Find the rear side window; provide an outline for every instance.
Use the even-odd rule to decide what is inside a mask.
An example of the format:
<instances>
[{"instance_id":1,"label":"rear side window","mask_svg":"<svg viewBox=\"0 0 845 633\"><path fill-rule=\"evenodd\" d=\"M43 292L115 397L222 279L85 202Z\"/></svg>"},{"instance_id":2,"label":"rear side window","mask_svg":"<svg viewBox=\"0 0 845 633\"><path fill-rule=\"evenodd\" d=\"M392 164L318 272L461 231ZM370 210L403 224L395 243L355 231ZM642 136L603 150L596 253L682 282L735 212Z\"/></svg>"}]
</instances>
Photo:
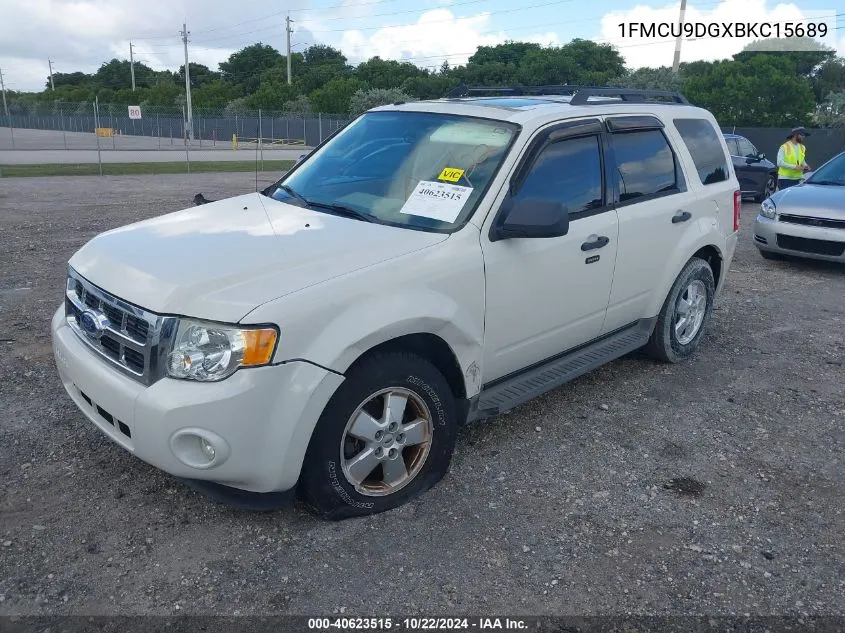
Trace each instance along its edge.
<instances>
[{"instance_id":1,"label":"rear side window","mask_svg":"<svg viewBox=\"0 0 845 633\"><path fill-rule=\"evenodd\" d=\"M674 123L690 153L692 157L702 184L707 185L725 181L729 178L729 173L726 156L713 125L706 119L675 119Z\"/></svg>"},{"instance_id":2,"label":"rear side window","mask_svg":"<svg viewBox=\"0 0 845 633\"><path fill-rule=\"evenodd\" d=\"M613 142L619 181L620 202L627 202L641 197L659 195L679 190L674 154L661 130L645 130L633 132L613 134Z\"/></svg>"}]
</instances>

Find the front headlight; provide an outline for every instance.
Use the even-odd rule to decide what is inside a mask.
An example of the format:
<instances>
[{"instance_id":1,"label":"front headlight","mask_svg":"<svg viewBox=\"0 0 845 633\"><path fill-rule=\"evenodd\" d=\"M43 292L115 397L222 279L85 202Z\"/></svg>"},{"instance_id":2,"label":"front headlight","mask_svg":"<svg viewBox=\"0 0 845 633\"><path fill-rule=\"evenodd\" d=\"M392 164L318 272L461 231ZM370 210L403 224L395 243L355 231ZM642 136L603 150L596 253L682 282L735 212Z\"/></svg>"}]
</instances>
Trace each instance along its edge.
<instances>
[{"instance_id":1,"label":"front headlight","mask_svg":"<svg viewBox=\"0 0 845 633\"><path fill-rule=\"evenodd\" d=\"M765 199L761 204L761 215L767 218L772 219L776 219L777 214L776 207L774 203L771 199Z\"/></svg>"},{"instance_id":2,"label":"front headlight","mask_svg":"<svg viewBox=\"0 0 845 633\"><path fill-rule=\"evenodd\" d=\"M226 378L235 372L238 368L265 365L270 362L275 349L278 333L275 328L261 327L239 327L187 319L182 319L179 323L174 341L168 360L168 373L169 377L202 381L218 381Z\"/></svg>"}]
</instances>

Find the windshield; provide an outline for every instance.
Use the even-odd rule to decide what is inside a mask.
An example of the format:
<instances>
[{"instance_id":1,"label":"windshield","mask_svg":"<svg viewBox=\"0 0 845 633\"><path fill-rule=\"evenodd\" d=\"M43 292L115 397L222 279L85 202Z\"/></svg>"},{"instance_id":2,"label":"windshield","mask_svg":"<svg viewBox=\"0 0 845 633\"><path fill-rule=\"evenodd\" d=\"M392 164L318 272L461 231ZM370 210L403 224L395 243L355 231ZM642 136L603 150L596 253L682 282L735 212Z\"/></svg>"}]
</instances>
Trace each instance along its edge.
<instances>
[{"instance_id":1,"label":"windshield","mask_svg":"<svg viewBox=\"0 0 845 633\"><path fill-rule=\"evenodd\" d=\"M273 188L270 194L276 200L312 206L317 210L361 217L365 215L377 222L428 230L451 230L463 224L470 216L499 168L519 128L506 122L435 113L375 111L358 117Z\"/></svg>"},{"instance_id":2,"label":"windshield","mask_svg":"<svg viewBox=\"0 0 845 633\"><path fill-rule=\"evenodd\" d=\"M832 159L813 173L805 182L813 184L824 184L845 185L845 153L843 153Z\"/></svg>"}]
</instances>

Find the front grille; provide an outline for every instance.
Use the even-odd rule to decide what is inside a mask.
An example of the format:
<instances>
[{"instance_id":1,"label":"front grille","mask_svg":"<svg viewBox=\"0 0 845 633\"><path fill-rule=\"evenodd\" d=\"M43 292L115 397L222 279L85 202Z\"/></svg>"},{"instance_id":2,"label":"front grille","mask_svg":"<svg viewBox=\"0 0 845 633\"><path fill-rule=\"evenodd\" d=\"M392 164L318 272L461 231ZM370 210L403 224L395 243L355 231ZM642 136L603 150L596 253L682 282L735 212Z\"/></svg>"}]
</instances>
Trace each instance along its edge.
<instances>
[{"instance_id":1,"label":"front grille","mask_svg":"<svg viewBox=\"0 0 845 633\"><path fill-rule=\"evenodd\" d=\"M822 218L784 214L777 216L781 222L803 225L808 226L813 226L826 228L845 229L845 220Z\"/></svg>"},{"instance_id":2,"label":"front grille","mask_svg":"<svg viewBox=\"0 0 845 633\"><path fill-rule=\"evenodd\" d=\"M840 242L805 238L780 234L777 234L777 243L780 248L802 252L828 256L842 256L845 251L845 242Z\"/></svg>"},{"instance_id":3,"label":"front grille","mask_svg":"<svg viewBox=\"0 0 845 633\"><path fill-rule=\"evenodd\" d=\"M83 342L118 369L138 381L148 385L162 377L165 367L165 357L175 330L176 318L162 317L121 299L92 284L69 267L65 305L65 311L67 322ZM82 325L82 317L85 312L100 319L94 332L88 332Z\"/></svg>"}]
</instances>

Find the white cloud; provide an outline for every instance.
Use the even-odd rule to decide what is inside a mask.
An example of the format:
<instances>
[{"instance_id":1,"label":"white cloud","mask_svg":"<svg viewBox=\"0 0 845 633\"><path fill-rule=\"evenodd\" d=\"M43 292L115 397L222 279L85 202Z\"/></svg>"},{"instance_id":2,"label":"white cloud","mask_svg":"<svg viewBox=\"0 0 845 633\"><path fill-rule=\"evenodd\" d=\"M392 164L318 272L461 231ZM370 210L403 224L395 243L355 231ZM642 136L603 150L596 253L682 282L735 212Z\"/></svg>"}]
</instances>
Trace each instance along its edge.
<instances>
[{"instance_id":1,"label":"white cloud","mask_svg":"<svg viewBox=\"0 0 845 633\"><path fill-rule=\"evenodd\" d=\"M646 66L671 65L675 47L674 37L658 37L650 38L622 36L621 24L642 23L647 25L664 23L677 24L679 16L679 2L675 2L656 8L640 4L629 10L608 12L602 19L602 41L614 44L625 58L628 66L636 68ZM689 4L685 16L685 23L722 24L776 22L796 22L809 17L818 18L822 13L818 11L807 11L792 3L779 3L769 7L767 0L726 0L712 9L701 10ZM698 39L684 39L681 52L681 62L708 61L727 58L739 52L748 44L758 38L705 38ZM835 31L832 31L822 42L830 46L837 46ZM845 53L845 38L841 38L837 47L840 55ZM835 29L835 17L826 24ZM836 13L832 10L823 14L829 16Z\"/></svg>"},{"instance_id":2,"label":"white cloud","mask_svg":"<svg viewBox=\"0 0 845 633\"><path fill-rule=\"evenodd\" d=\"M452 11L446 8L438 8L423 13L414 24L384 27L367 36L362 31L353 29L345 31L337 44L354 63L376 56L394 59L406 59L418 65L435 68L446 58L452 66L465 63L478 46L492 46L509 39L505 31L492 32L490 28L491 14L486 12L467 17L457 18ZM512 39L537 42L546 45L560 43L557 34L551 32Z\"/></svg>"}]
</instances>

